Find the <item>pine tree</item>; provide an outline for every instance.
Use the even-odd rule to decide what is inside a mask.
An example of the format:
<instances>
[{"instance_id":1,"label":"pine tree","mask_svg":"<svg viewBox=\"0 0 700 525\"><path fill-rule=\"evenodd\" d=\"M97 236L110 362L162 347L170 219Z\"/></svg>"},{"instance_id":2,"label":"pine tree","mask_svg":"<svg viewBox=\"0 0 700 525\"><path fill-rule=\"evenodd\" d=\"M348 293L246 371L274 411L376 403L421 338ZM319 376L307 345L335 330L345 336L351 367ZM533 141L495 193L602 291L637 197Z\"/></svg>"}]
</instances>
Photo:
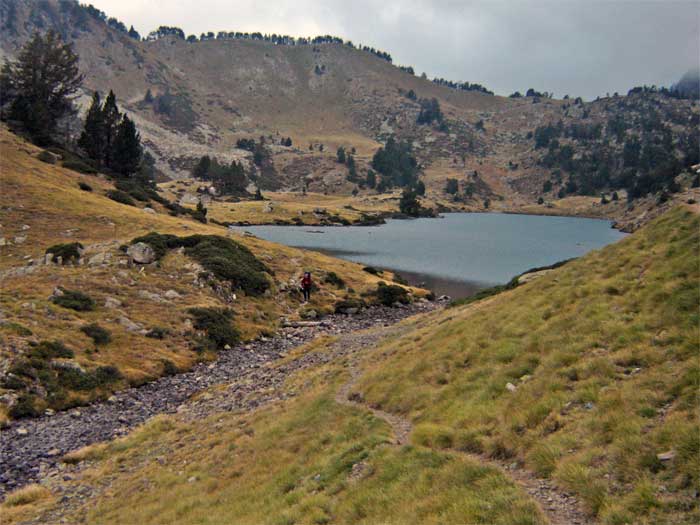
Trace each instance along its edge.
<instances>
[{"instance_id":1,"label":"pine tree","mask_svg":"<svg viewBox=\"0 0 700 525\"><path fill-rule=\"evenodd\" d=\"M99 93L95 92L93 95L92 102L85 118L84 128L78 140L78 145L84 150L88 157L96 162L98 166L102 163L105 153L105 142L104 125L101 99Z\"/></svg>"},{"instance_id":2,"label":"pine tree","mask_svg":"<svg viewBox=\"0 0 700 525\"><path fill-rule=\"evenodd\" d=\"M113 147L112 169L117 172L125 176L129 176L135 173L138 169L141 161L142 153L142 147L140 141L140 136L133 122L125 113L118 127L115 137Z\"/></svg>"},{"instance_id":3,"label":"pine tree","mask_svg":"<svg viewBox=\"0 0 700 525\"><path fill-rule=\"evenodd\" d=\"M114 149L114 145L121 116L116 101L116 97L111 89L102 107L102 113L104 140L104 149L105 153L103 161L106 166L114 169L113 163Z\"/></svg>"},{"instance_id":4,"label":"pine tree","mask_svg":"<svg viewBox=\"0 0 700 525\"><path fill-rule=\"evenodd\" d=\"M346 160L345 150L342 146L337 149L337 162L343 164L347 161Z\"/></svg>"},{"instance_id":5,"label":"pine tree","mask_svg":"<svg viewBox=\"0 0 700 525\"><path fill-rule=\"evenodd\" d=\"M366 183L368 187L374 189L376 186L376 176L375 172L371 169L370 168L367 172Z\"/></svg>"},{"instance_id":6,"label":"pine tree","mask_svg":"<svg viewBox=\"0 0 700 525\"><path fill-rule=\"evenodd\" d=\"M73 111L72 96L78 91L83 79L78 68L78 57L73 51L72 45L63 43L56 32L50 30L43 36L37 33L20 51L17 61L5 63L0 74L0 83L3 93L2 100L10 104L10 118L22 122L35 141L40 144L49 144L52 140L59 120Z\"/></svg>"}]
</instances>

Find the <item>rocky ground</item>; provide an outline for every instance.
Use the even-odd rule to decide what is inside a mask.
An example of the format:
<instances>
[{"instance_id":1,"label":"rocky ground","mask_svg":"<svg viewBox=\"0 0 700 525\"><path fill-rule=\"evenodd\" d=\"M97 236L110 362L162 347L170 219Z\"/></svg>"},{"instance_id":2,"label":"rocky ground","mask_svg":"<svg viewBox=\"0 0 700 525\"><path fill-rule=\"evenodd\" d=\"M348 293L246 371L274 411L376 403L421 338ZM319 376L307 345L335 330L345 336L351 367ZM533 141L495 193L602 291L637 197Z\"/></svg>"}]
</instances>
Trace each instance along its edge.
<instances>
[{"instance_id":1,"label":"rocky ground","mask_svg":"<svg viewBox=\"0 0 700 525\"><path fill-rule=\"evenodd\" d=\"M252 409L269 400L279 398L282 389L274 389L294 370L319 363L334 357L311 353L279 367L265 367L291 350L321 335L346 334L372 327L393 324L411 315L436 308L436 303L419 302L404 308L371 307L353 315L332 315L317 323L282 328L276 337L260 339L221 353L215 362L198 364L189 372L161 378L141 387L128 389L115 394L106 401L40 418L16 421L0 432L0 456L3 460L0 475L0 496L23 485L57 475L62 468L59 460L65 453L96 442L107 440L126 434L131 429L157 414L180 412L187 417L195 418L207 415L216 410L230 410L236 408ZM206 392L195 401L187 402L193 395L217 384L227 384L227 388L214 395ZM251 395L257 392L267 392L261 395Z\"/></svg>"}]
</instances>

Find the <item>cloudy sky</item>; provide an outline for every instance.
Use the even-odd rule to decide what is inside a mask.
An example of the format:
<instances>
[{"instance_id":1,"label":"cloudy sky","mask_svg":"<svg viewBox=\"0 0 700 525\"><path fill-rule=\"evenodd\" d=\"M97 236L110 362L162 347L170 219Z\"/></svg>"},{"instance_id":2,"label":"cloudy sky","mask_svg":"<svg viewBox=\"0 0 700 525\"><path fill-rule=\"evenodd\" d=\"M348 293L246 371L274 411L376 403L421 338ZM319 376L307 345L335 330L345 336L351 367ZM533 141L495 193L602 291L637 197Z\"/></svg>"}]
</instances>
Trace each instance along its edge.
<instances>
[{"instance_id":1,"label":"cloudy sky","mask_svg":"<svg viewBox=\"0 0 700 525\"><path fill-rule=\"evenodd\" d=\"M481 83L501 95L532 87L540 91L553 91L557 98L567 94L589 98L617 91L623 93L633 86L644 84L668 85L676 81L686 70L698 67L700 52L700 1L646 0L298 0L291 1L225 0L85 0L127 24L132 25L143 35L160 25L176 25L188 34L222 30L255 31L302 36L332 34L387 51L393 56L395 64L412 65L417 73Z\"/></svg>"}]
</instances>

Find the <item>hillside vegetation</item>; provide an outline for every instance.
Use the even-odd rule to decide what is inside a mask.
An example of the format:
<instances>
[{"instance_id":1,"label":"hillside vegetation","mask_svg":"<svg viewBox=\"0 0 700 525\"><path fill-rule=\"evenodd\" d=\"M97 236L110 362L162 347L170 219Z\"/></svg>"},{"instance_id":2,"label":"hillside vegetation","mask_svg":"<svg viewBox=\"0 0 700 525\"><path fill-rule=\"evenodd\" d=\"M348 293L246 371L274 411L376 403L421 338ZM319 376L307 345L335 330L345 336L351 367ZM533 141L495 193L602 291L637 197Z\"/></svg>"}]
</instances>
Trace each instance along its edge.
<instances>
[{"instance_id":1,"label":"hillside vegetation","mask_svg":"<svg viewBox=\"0 0 700 525\"><path fill-rule=\"evenodd\" d=\"M361 266L315 253L280 246L252 237L230 236L225 228L167 214L165 207L152 203L147 211L143 203L124 205L106 197L115 187L102 175L85 175L38 159L42 151L0 128L0 170L3 179L0 202L3 212L0 254L0 353L1 371L0 392L6 394L0 410L2 419L11 405L16 417L39 414L46 408L63 409L97 398L106 398L114 390L188 368L198 360L209 359L227 344L273 333L283 318L296 319L313 309L319 316L333 312L337 302L352 298L372 301L379 282L392 280L389 271L378 277L363 271ZM201 344L202 330L190 308L232 308L234 332L216 349ZM131 265L124 249L150 232L173 236L168 248L159 253L159 262L145 266ZM304 270L313 272L319 287L310 304L302 306L297 284ZM343 286L323 282L331 271L343 278ZM54 262L45 265L47 251L54 253ZM65 264L56 264L60 244ZM80 248L74 260L67 255ZM89 186L91 191L82 190L80 184Z\"/></svg>"},{"instance_id":2,"label":"hillside vegetation","mask_svg":"<svg viewBox=\"0 0 700 525\"><path fill-rule=\"evenodd\" d=\"M410 320L371 346L360 345L356 359L345 353L325 365L291 375L284 388L297 399L272 404L251 413L222 413L190 423L179 418L157 418L122 440L81 450L65 460L85 464L74 483L100 487L86 503L63 507L46 492L37 493L32 504L4 506L7 517L67 518L72 522L121 523L125 522L240 523L546 523L537 505L490 461L516 462L574 493L586 506L588 514L604 523L693 523L698 519L697 489L700 446L697 413L698 368L697 363L699 275L697 251L700 220L696 213L681 208L670 212L620 243L590 254L525 285L486 300ZM392 445L391 428L369 410L369 406L407 417L413 425L409 446ZM289 356L285 362L313 353L337 352L349 344L342 339L317 341ZM356 365L360 374L348 395L368 407L337 405L337 396ZM72 484L55 482L68 491Z\"/></svg>"},{"instance_id":3,"label":"hillside vegetation","mask_svg":"<svg viewBox=\"0 0 700 525\"><path fill-rule=\"evenodd\" d=\"M409 144L420 167L420 177L432 201L446 201L452 209L497 210L589 215L627 220L626 196L635 198L635 217L665 200L688 191L697 181L691 166L697 163L699 105L691 98L680 98L672 92L648 88L632 88L628 94L614 94L589 102L567 97L560 100L528 89L529 96L501 97L472 85L433 81L391 63L383 52L365 50L332 38L322 38L313 43L290 45L259 35L233 38L227 33L188 40L177 27L155 32L153 41L131 37L120 22L74 2L1 0L0 9L4 23L0 46L3 57L14 57L34 32L53 28L74 45L85 80L79 104L86 110L95 89L104 95L112 89L138 129L162 177L186 178L202 156L214 156L223 164L245 166L245 180L268 190L302 190L348 196L359 191L358 202L377 191L365 183L375 152L392 137ZM264 138L269 156L256 164L254 153L239 144ZM356 168L334 162L338 147L353 152ZM449 181L457 181L456 192L445 192Z\"/></svg>"}]
</instances>

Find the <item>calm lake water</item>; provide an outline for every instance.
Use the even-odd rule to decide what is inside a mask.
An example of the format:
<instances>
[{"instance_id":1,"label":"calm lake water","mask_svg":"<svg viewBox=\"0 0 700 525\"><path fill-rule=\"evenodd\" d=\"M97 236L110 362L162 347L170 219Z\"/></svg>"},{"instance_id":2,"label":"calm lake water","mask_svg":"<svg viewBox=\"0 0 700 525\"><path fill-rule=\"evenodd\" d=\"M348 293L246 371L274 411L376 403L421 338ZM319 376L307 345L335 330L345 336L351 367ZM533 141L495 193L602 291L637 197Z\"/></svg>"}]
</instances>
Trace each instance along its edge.
<instances>
[{"instance_id":1,"label":"calm lake water","mask_svg":"<svg viewBox=\"0 0 700 525\"><path fill-rule=\"evenodd\" d=\"M506 282L516 275L531 268L548 265L568 258L577 257L618 240L626 235L612 228L609 221L579 218L482 213L453 213L437 219L390 220L384 225L371 227L265 226L248 226L235 229L249 232L261 238L291 246L315 250L371 266L399 271L412 284L423 284L438 294L447 294L453 297L465 296L485 287Z\"/></svg>"}]
</instances>

